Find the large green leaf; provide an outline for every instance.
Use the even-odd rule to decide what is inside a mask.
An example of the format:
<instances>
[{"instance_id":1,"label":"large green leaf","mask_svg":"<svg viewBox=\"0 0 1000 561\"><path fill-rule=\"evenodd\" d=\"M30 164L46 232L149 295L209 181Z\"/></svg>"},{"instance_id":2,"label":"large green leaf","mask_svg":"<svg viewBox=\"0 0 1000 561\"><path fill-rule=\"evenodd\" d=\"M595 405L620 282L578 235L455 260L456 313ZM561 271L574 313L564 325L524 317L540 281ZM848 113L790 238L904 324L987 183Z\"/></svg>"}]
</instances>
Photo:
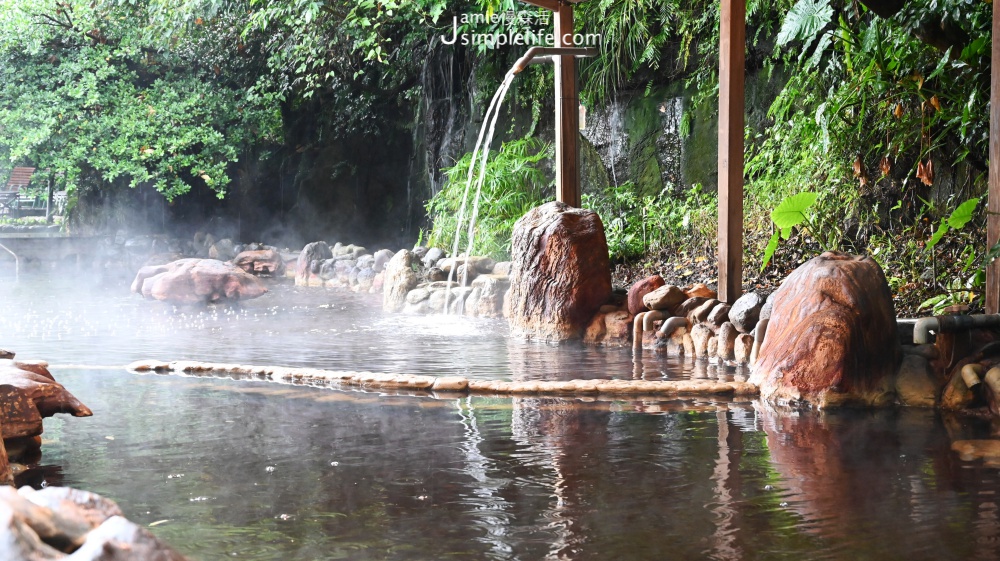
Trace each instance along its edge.
<instances>
[{"instance_id":1,"label":"large green leaf","mask_svg":"<svg viewBox=\"0 0 1000 561\"><path fill-rule=\"evenodd\" d=\"M802 40L811 42L818 33L832 20L833 10L829 4L829 0L799 0L787 14L777 39L778 46L783 46L795 40Z\"/></svg>"},{"instance_id":2,"label":"large green leaf","mask_svg":"<svg viewBox=\"0 0 1000 561\"><path fill-rule=\"evenodd\" d=\"M966 201L959 206L955 210L948 219L948 225L952 228L958 229L964 227L972 218L975 210L980 200L979 198L973 198Z\"/></svg>"},{"instance_id":3,"label":"large green leaf","mask_svg":"<svg viewBox=\"0 0 1000 561\"><path fill-rule=\"evenodd\" d=\"M805 211L809 209L817 200L818 194L814 192L802 192L784 199L772 212L771 218L778 228L785 230L798 225L805 221Z\"/></svg>"}]
</instances>

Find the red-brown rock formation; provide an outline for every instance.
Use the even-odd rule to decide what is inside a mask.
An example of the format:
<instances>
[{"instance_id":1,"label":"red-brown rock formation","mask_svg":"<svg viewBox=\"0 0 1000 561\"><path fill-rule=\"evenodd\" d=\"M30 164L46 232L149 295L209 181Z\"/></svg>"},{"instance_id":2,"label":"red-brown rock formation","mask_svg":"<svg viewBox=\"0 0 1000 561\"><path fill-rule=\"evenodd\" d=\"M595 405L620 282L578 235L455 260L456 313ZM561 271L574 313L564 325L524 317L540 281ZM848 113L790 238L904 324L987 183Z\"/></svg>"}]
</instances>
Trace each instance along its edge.
<instances>
[{"instance_id":1,"label":"red-brown rock formation","mask_svg":"<svg viewBox=\"0 0 1000 561\"><path fill-rule=\"evenodd\" d=\"M267 289L259 279L232 264L210 259L189 258L175 261L166 265L144 267L140 269L131 287L132 292L141 294L145 297L177 304L195 304L256 298L266 293Z\"/></svg>"},{"instance_id":2,"label":"red-brown rock formation","mask_svg":"<svg viewBox=\"0 0 1000 561\"><path fill-rule=\"evenodd\" d=\"M37 436L42 433L42 418L51 416L57 413L66 413L80 417L92 416L92 412L60 384L55 381L44 364L39 362L23 363L5 359L0 361L0 432L3 439Z\"/></svg>"},{"instance_id":3,"label":"red-brown rock formation","mask_svg":"<svg viewBox=\"0 0 1000 561\"><path fill-rule=\"evenodd\" d=\"M256 275L267 274L269 275L280 276L285 274L285 264L283 259L278 251L271 249L262 249L264 250L244 251L237 255L232 261L234 265L247 272Z\"/></svg>"},{"instance_id":4,"label":"red-brown rock formation","mask_svg":"<svg viewBox=\"0 0 1000 561\"><path fill-rule=\"evenodd\" d=\"M633 315L643 312L648 311L643 301L644 296L665 285L664 279L658 275L654 275L638 281L631 286L627 294L628 312Z\"/></svg>"},{"instance_id":5,"label":"red-brown rock formation","mask_svg":"<svg viewBox=\"0 0 1000 561\"><path fill-rule=\"evenodd\" d=\"M774 296L769 326L750 381L759 386L764 397L778 402L804 402L821 407L849 402L870 405L883 403L891 397L892 379L899 365L902 353L897 333L891 293L881 268L869 257L858 257L836 252L826 252L801 266L786 279Z\"/></svg>"},{"instance_id":6,"label":"red-brown rock formation","mask_svg":"<svg viewBox=\"0 0 1000 561\"><path fill-rule=\"evenodd\" d=\"M611 296L610 260L603 225L598 215L592 211L573 208L559 202L551 202L527 212L515 225L512 240L511 288L505 302L504 311L514 335L550 341L559 341L578 338L595 313Z\"/></svg>"}]
</instances>

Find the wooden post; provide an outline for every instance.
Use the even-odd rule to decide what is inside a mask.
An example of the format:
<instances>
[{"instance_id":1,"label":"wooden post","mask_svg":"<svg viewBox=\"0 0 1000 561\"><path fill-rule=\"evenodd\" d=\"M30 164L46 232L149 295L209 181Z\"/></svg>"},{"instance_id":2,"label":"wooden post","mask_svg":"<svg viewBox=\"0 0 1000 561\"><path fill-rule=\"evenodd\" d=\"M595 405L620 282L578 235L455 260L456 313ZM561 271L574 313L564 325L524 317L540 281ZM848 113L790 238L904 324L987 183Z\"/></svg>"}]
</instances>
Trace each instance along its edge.
<instances>
[{"instance_id":1,"label":"wooden post","mask_svg":"<svg viewBox=\"0 0 1000 561\"><path fill-rule=\"evenodd\" d=\"M578 78L576 58L572 55L555 57L556 141L556 199L573 207L581 207L581 192L579 162L579 105ZM573 4L560 4L554 14L554 22L555 47L573 47L574 23Z\"/></svg>"},{"instance_id":2,"label":"wooden post","mask_svg":"<svg viewBox=\"0 0 1000 561\"><path fill-rule=\"evenodd\" d=\"M987 223L987 250L997 243L1000 238L1000 190L1000 9L994 1L993 6L992 35L993 39L992 48L990 122L989 165L989 187L987 208L988 212ZM986 268L986 313L993 314L1000 312L1000 259Z\"/></svg>"},{"instance_id":3,"label":"wooden post","mask_svg":"<svg viewBox=\"0 0 1000 561\"><path fill-rule=\"evenodd\" d=\"M718 235L718 294L721 301L731 304L742 294L743 235L744 116L745 32L746 7L745 0L721 0L720 56L719 77L720 87L719 116L718 175L719 222Z\"/></svg>"}]
</instances>

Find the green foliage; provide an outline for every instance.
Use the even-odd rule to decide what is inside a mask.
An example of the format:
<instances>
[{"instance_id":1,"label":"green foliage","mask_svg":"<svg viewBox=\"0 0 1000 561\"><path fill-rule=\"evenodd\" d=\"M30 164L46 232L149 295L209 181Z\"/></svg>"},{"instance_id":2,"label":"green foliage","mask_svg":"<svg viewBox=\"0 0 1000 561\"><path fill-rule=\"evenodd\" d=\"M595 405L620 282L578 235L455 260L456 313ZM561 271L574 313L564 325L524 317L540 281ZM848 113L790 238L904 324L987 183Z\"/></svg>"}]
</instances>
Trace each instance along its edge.
<instances>
[{"instance_id":1,"label":"green foliage","mask_svg":"<svg viewBox=\"0 0 1000 561\"><path fill-rule=\"evenodd\" d=\"M515 222L529 210L543 202L551 184L542 168L543 161L551 156L549 146L532 137L505 143L497 153L491 153L486 166L485 175L479 202L479 212L474 231L475 245L470 252L477 255L488 255L501 260L509 257L511 235ZM460 209L463 205L472 153L468 153L451 168L444 169L447 181L440 191L427 203L427 211L432 224L427 244L450 249L454 245ZM465 201L465 222L459 235L459 246L463 252L468 245L468 222L474 203L475 190L474 183ZM479 167L477 161L474 182L478 177Z\"/></svg>"},{"instance_id":2,"label":"green foliage","mask_svg":"<svg viewBox=\"0 0 1000 561\"><path fill-rule=\"evenodd\" d=\"M932 236L926 245L926 249L930 250L947 234L950 229L962 229L973 217L974 212L980 200L979 198L973 198L964 202L955 209L949 217L942 219L938 229Z\"/></svg>"},{"instance_id":3,"label":"green foliage","mask_svg":"<svg viewBox=\"0 0 1000 561\"><path fill-rule=\"evenodd\" d=\"M53 175L58 187L71 191L87 186L152 184L169 198L185 193L195 184L205 184L222 196L229 182L228 166L238 160L243 147L276 139L277 112L245 104L240 91L226 84L220 70L202 67L194 59L202 49L208 48L206 36L193 35L170 51L157 50L143 40L141 30L147 28L146 14L129 9L81 2L47 2L37 1L0 4L0 77L0 149L12 163L28 163ZM22 42L8 40L22 33L28 39Z\"/></svg>"},{"instance_id":4,"label":"green foliage","mask_svg":"<svg viewBox=\"0 0 1000 561\"><path fill-rule=\"evenodd\" d=\"M777 229L771 237L765 249L762 261L761 270L765 269L778 246L780 236L787 240L790 236L792 228L812 221L807 213L817 201L818 194L814 192L803 192L784 199L771 213L771 218Z\"/></svg>"},{"instance_id":5,"label":"green foliage","mask_svg":"<svg viewBox=\"0 0 1000 561\"><path fill-rule=\"evenodd\" d=\"M690 247L710 245L715 235L717 216L717 200L712 193L705 193L701 185L694 185L681 197L671 196L672 189L667 189L655 196L639 196L637 187L629 182L615 186L610 186L602 193L596 195L587 193L583 195L583 207L596 211L604 223L611 259L618 261L650 253L662 248L683 245Z\"/></svg>"}]
</instances>

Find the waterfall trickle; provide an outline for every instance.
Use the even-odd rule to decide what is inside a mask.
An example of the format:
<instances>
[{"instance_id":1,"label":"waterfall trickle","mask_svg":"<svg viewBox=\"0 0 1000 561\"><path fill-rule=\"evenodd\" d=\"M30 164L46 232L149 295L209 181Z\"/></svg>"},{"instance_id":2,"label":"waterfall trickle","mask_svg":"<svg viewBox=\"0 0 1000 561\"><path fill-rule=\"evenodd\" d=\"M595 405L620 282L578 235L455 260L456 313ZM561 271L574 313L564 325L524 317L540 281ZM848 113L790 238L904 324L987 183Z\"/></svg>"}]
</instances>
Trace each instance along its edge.
<instances>
[{"instance_id":1,"label":"waterfall trickle","mask_svg":"<svg viewBox=\"0 0 1000 561\"><path fill-rule=\"evenodd\" d=\"M491 101L484 118L470 161L466 184L459 210L455 237L452 250L453 264L448 275L444 311L445 315L449 314L450 310L451 283L455 277L459 264L460 237L463 229L467 204L472 185L477 159L482 149L479 174L476 184L472 213L468 226L468 242L465 254L467 258L471 256L474 246L475 223L478 216L480 195L485 178L486 165L500 110L504 98L516 74L512 71L507 74ZM459 280L463 285L468 277L467 273ZM484 136L487 140L483 144Z\"/></svg>"}]
</instances>

